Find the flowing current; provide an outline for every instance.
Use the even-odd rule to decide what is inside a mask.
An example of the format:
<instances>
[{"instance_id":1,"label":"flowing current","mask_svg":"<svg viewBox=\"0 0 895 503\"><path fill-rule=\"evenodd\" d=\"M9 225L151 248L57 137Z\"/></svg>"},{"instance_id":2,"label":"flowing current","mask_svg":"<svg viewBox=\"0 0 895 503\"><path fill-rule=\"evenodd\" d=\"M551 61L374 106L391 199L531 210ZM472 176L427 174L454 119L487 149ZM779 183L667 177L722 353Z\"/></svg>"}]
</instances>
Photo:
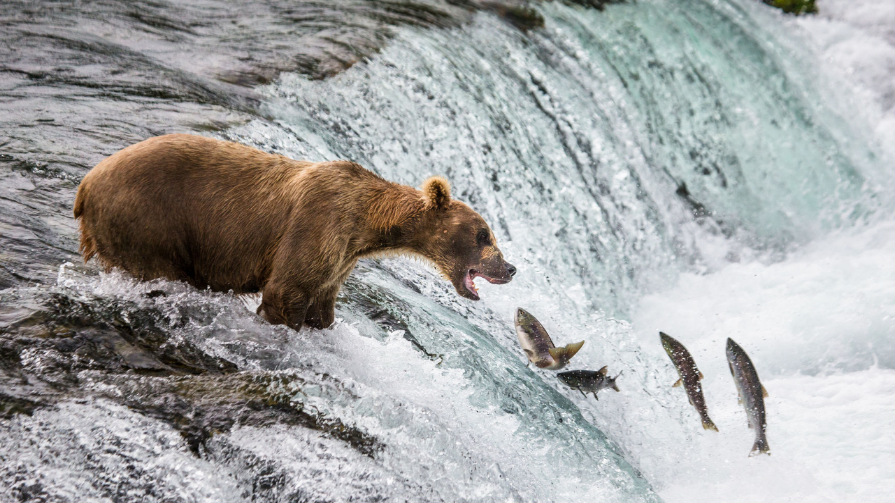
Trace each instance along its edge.
<instances>
[{"instance_id":1,"label":"flowing current","mask_svg":"<svg viewBox=\"0 0 895 503\"><path fill-rule=\"evenodd\" d=\"M895 226L892 222L892 64L895 60L894 4L820 2L821 17L796 19L753 1L641 0L592 9L555 1L533 4L544 26L520 29L498 10L463 13L458 22L392 23L379 51L365 50L340 73L284 72L246 84L227 60L177 56L166 44L204 35L202 24L162 20L147 6L152 31L124 36L117 21L82 19L51 35L51 25L5 17L5 42L27 48L39 37L69 41L45 58L12 57L2 73L9 138L0 147L3 156L0 324L3 387L0 391L0 496L13 501L883 501L895 488L895 440L887 427L895 410ZM405 258L362 261L340 294L335 327L323 331L272 327L253 314L258 299L208 292L169 282L142 283L77 261L77 232L69 211L78 180L102 157L147 136L173 132L208 134L303 160L353 159L388 179L415 186L433 174L450 179L454 197L468 203L489 222L504 254L520 271L510 285L482 285L480 303L463 300L427 265ZM558 344L587 341L568 368L622 372L618 392L602 391L598 402L565 387L552 372L528 367L512 328L516 306L536 315ZM766 387L771 457L746 458L753 439L723 356L727 336L749 352ZM706 401L720 433L703 430L658 339L660 329L687 345L703 373ZM68 95L65 86L87 89L92 65L115 65L114 58L152 62L120 66L131 90ZM47 68L68 63L66 52L93 51L104 43L114 48L60 77ZM256 50L287 51L282 45L308 42L290 31L283 40L251 41ZM210 66L230 88L199 78ZM169 80L181 94L156 90ZM269 21L236 16L232 24ZM271 8L272 16L299 15Z\"/></svg>"}]
</instances>

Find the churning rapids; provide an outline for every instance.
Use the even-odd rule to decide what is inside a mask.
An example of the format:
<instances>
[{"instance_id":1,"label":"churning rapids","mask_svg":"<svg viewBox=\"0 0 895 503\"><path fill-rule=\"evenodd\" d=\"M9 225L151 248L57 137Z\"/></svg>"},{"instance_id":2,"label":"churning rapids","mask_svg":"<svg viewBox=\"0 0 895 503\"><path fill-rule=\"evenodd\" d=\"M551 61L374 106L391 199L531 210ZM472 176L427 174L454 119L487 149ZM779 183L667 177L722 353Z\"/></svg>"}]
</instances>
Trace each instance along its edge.
<instances>
[{"instance_id":1,"label":"churning rapids","mask_svg":"<svg viewBox=\"0 0 895 503\"><path fill-rule=\"evenodd\" d=\"M819 1L820 16L794 18L753 0L645 0L609 4L602 10L556 1L521 8L495 3L423 1L253 2L192 1L6 2L0 11L0 501L883 501L895 491L895 259L892 147L895 143L895 2ZM202 133L306 160L351 159L392 180L416 186L429 175L446 175L456 196L484 215L518 274L509 286L482 285L482 302L463 300L429 267L406 258L362 262L340 294L335 327L297 332L267 324L252 313L257 301L166 282L142 283L80 263L71 205L79 179L103 157L149 136L174 132ZM565 387L552 372L527 367L511 324L519 305L538 317L558 344L587 340L569 368L623 370L619 388L595 401ZM753 441L723 357L727 336L748 350L766 387L771 457L746 458ZM706 402L721 433L704 431L659 343L659 329L687 345L704 374Z\"/></svg>"}]
</instances>

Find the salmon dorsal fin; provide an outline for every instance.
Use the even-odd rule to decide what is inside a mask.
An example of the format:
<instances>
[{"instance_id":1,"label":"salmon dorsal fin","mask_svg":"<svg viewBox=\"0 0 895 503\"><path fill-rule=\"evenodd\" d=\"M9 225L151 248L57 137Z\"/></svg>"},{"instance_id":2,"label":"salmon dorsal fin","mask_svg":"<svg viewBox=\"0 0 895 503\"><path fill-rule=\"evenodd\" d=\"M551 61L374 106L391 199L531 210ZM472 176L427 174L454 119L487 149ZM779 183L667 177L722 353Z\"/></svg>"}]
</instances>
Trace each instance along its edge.
<instances>
[{"instance_id":1,"label":"salmon dorsal fin","mask_svg":"<svg viewBox=\"0 0 895 503\"><path fill-rule=\"evenodd\" d=\"M673 387L677 387L681 386L683 382L681 377L681 379L679 379L671 386Z\"/></svg>"},{"instance_id":2,"label":"salmon dorsal fin","mask_svg":"<svg viewBox=\"0 0 895 503\"><path fill-rule=\"evenodd\" d=\"M704 376L701 371L699 373L698 371L698 376L699 380L703 380L704 378Z\"/></svg>"},{"instance_id":3,"label":"salmon dorsal fin","mask_svg":"<svg viewBox=\"0 0 895 503\"><path fill-rule=\"evenodd\" d=\"M598 373L605 376L608 372L608 366L605 366L596 372Z\"/></svg>"},{"instance_id":4,"label":"salmon dorsal fin","mask_svg":"<svg viewBox=\"0 0 895 503\"><path fill-rule=\"evenodd\" d=\"M763 385L761 385L762 396L764 397L768 397L769 395L767 391Z\"/></svg>"}]
</instances>

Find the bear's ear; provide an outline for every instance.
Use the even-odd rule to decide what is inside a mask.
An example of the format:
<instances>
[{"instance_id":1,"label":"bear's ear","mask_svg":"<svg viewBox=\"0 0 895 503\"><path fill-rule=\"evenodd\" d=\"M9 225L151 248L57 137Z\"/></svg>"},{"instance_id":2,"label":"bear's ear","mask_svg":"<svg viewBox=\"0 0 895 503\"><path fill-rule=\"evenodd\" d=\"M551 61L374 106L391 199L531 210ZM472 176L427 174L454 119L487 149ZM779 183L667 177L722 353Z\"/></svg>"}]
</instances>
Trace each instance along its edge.
<instances>
[{"instance_id":1,"label":"bear's ear","mask_svg":"<svg viewBox=\"0 0 895 503\"><path fill-rule=\"evenodd\" d=\"M450 184L445 178L435 176L428 179L423 183L422 188L427 204L436 209L443 209L450 203Z\"/></svg>"}]
</instances>

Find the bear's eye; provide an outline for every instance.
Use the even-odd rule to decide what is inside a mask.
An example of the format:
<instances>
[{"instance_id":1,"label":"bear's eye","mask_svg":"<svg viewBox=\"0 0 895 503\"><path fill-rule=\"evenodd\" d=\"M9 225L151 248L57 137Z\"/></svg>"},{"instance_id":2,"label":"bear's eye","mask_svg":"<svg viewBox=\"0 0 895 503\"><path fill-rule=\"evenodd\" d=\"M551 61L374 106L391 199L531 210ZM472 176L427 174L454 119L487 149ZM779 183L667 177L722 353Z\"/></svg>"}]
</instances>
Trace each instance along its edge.
<instances>
[{"instance_id":1,"label":"bear's eye","mask_svg":"<svg viewBox=\"0 0 895 503\"><path fill-rule=\"evenodd\" d=\"M490 234L487 229L480 229L477 234L476 239L479 246L486 246L491 244Z\"/></svg>"}]
</instances>

